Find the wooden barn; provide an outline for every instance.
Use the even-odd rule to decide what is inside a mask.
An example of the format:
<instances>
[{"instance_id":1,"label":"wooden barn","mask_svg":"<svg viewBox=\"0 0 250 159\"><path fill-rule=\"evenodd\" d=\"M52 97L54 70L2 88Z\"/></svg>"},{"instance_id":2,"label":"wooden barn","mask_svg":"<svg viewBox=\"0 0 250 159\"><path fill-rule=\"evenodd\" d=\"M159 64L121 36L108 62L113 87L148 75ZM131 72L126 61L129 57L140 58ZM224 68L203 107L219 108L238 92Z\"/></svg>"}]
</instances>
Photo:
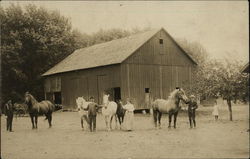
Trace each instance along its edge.
<instances>
[{"instance_id":1,"label":"wooden barn","mask_svg":"<svg viewBox=\"0 0 250 159\"><path fill-rule=\"evenodd\" d=\"M136 109L145 109L149 108L149 98L167 98L170 92L174 90L177 86L181 87L185 84L190 84L192 77L191 73L197 64L176 42L163 28L161 29L148 31L123 38L77 50L63 60L45 73L43 75L45 79L45 84L46 99L50 100L58 104L62 104L65 109L76 108L75 98L82 96L86 99L93 96L98 103L102 104L102 94L105 89L110 91L112 100L131 98L135 105Z\"/></svg>"}]
</instances>

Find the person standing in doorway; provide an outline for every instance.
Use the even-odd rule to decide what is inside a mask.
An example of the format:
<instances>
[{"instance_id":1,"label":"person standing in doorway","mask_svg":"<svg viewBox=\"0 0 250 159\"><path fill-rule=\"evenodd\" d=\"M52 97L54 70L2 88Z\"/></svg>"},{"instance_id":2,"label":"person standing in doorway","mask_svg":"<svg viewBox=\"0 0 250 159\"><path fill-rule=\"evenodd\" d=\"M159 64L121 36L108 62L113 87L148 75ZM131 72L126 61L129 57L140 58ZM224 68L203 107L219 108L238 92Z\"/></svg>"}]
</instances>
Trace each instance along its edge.
<instances>
[{"instance_id":1,"label":"person standing in doorway","mask_svg":"<svg viewBox=\"0 0 250 159\"><path fill-rule=\"evenodd\" d=\"M11 100L9 100L5 105L5 114L7 117L7 131L13 132L12 129L12 124L14 111L14 107Z\"/></svg>"}]
</instances>

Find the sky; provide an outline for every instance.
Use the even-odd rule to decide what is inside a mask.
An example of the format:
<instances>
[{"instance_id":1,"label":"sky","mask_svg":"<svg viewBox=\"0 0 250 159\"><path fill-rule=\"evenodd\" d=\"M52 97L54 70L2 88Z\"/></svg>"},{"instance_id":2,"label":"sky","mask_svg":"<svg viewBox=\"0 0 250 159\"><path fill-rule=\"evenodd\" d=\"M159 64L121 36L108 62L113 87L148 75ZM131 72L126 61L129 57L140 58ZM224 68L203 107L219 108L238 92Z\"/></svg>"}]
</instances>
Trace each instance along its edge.
<instances>
[{"instance_id":1,"label":"sky","mask_svg":"<svg viewBox=\"0 0 250 159\"><path fill-rule=\"evenodd\" d=\"M27 2L23 1L15 2L23 6L29 3L32 3L46 8L50 10L57 10L63 15L71 19L72 26L83 33L92 33L102 29L120 28L123 29L142 28L146 27L157 28L165 28L174 38L185 39L189 41L201 43L211 56L213 58L219 59L230 58L241 60L244 62L248 61L249 57L249 23L248 18L249 10L247 1L169 1L93 1L95 2L87 1L31 1ZM1 2L2 7L7 6L11 3L9 2Z\"/></svg>"}]
</instances>

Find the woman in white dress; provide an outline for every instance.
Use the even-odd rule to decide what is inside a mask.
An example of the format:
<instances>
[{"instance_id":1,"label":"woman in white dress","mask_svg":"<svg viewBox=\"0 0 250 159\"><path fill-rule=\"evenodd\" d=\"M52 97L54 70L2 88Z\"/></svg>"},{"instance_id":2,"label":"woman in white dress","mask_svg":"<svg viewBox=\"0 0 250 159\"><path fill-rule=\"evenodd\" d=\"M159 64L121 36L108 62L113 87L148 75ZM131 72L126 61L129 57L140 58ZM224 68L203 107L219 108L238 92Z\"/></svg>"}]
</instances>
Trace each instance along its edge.
<instances>
[{"instance_id":1,"label":"woman in white dress","mask_svg":"<svg viewBox=\"0 0 250 159\"><path fill-rule=\"evenodd\" d=\"M219 108L217 102L215 102L213 109L212 115L214 115L216 122L218 120L219 112Z\"/></svg>"},{"instance_id":2,"label":"woman in white dress","mask_svg":"<svg viewBox=\"0 0 250 159\"><path fill-rule=\"evenodd\" d=\"M126 110L124 118L123 129L128 131L132 131L133 127L134 113L134 109L135 111L134 105L132 104L130 99L127 99L127 104L122 107Z\"/></svg>"}]
</instances>

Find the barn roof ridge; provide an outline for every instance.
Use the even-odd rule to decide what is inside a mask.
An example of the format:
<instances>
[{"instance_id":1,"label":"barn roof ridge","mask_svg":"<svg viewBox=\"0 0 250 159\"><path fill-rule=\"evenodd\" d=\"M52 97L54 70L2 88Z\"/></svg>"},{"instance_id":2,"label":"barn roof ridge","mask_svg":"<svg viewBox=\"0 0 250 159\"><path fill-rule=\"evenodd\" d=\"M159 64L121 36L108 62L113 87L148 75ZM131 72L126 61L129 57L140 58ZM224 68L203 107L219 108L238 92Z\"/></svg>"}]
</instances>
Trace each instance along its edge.
<instances>
[{"instance_id":1,"label":"barn roof ridge","mask_svg":"<svg viewBox=\"0 0 250 159\"><path fill-rule=\"evenodd\" d=\"M159 28L157 29L153 29L146 31L134 34L123 38L117 39L112 40L107 42L97 44L87 47L78 49L64 59L53 67L41 75L46 76L60 73L92 68L109 65L122 63L124 61L128 58L155 35L157 33L162 30L167 33L167 34L177 45L191 60L192 62L196 63L178 44L168 33L164 28Z\"/></svg>"}]
</instances>

